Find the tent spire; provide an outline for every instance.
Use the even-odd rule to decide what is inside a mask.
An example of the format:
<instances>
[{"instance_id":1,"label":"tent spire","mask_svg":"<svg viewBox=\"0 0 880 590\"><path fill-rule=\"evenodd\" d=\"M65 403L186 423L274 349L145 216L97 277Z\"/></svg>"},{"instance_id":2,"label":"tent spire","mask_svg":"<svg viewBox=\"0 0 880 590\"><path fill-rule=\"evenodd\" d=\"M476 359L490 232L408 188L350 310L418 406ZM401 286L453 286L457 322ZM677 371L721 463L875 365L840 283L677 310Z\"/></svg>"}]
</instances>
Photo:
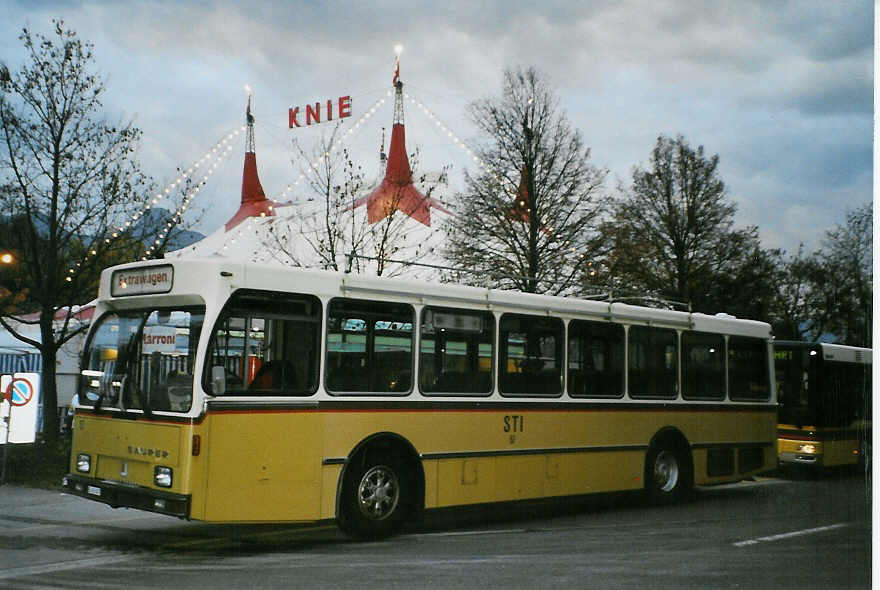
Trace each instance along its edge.
<instances>
[{"instance_id":1,"label":"tent spire","mask_svg":"<svg viewBox=\"0 0 880 590\"><path fill-rule=\"evenodd\" d=\"M395 89L394 117L384 177L379 186L368 195L354 202L353 209L366 203L369 223L376 223L399 211L427 226L431 226L430 215L430 208L436 208L449 213L439 202L422 194L414 185L406 149L403 102L403 83L400 79L399 45L392 83Z\"/></svg>"},{"instance_id":2,"label":"tent spire","mask_svg":"<svg viewBox=\"0 0 880 590\"><path fill-rule=\"evenodd\" d=\"M395 73L393 79L393 85L395 89L394 117L393 122L394 126L398 124L403 125L404 121L403 96L402 91L403 87L403 83L400 79L400 59L398 54L396 62Z\"/></svg>"},{"instance_id":3,"label":"tent spire","mask_svg":"<svg viewBox=\"0 0 880 590\"><path fill-rule=\"evenodd\" d=\"M258 176L255 149L254 124L255 119L251 109L251 94L249 91L246 113L246 121L247 129L246 136L240 207L236 214L224 225L227 232L249 217L262 217L274 215L274 209L275 203L267 199Z\"/></svg>"},{"instance_id":4,"label":"tent spire","mask_svg":"<svg viewBox=\"0 0 880 590\"><path fill-rule=\"evenodd\" d=\"M251 100L252 96L249 92L246 113L246 123L247 127L246 136L246 146L245 153L255 153L254 121L251 109Z\"/></svg>"}]
</instances>

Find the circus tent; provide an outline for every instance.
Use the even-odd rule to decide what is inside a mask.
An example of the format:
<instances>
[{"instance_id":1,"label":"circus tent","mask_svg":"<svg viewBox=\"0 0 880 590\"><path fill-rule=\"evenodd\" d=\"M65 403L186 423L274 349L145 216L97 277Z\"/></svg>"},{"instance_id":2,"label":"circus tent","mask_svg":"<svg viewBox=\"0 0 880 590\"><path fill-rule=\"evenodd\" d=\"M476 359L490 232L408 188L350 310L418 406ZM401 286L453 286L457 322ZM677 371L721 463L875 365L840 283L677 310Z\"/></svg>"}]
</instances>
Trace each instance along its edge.
<instances>
[{"instance_id":1,"label":"circus tent","mask_svg":"<svg viewBox=\"0 0 880 590\"><path fill-rule=\"evenodd\" d=\"M249 99L246 114L247 130L240 205L235 214L223 225L200 241L179 250L166 253L166 258L218 256L261 263L295 266L347 268L362 272L374 272L378 265L374 259L380 258L434 265L442 263L439 252L443 241L440 221L451 212L440 201L422 192L416 185L407 153L403 109L402 83L399 79L399 60L394 77L395 104L391 138L383 178L338 212L338 224L354 231L339 232L341 241L335 266L318 250L323 238L321 204L305 206L288 202L274 202L267 197L259 180L254 133L254 120ZM417 271L398 262L383 264L387 274L406 274L414 278L436 275L434 271ZM363 264L354 264L345 256L354 253L364 260ZM394 241L381 247L376 244L377 235ZM354 233L360 234L360 242L353 239ZM435 182L442 181L442 176L434 175Z\"/></svg>"}]
</instances>

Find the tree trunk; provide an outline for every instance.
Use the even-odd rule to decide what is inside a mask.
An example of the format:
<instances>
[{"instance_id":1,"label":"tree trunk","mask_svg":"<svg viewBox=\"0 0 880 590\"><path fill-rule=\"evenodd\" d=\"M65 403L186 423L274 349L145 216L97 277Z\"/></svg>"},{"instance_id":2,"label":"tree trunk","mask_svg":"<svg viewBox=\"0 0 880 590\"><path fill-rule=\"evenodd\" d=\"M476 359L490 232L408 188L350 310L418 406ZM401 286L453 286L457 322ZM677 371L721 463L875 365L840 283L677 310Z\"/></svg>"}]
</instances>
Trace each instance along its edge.
<instances>
[{"instance_id":1,"label":"tree trunk","mask_svg":"<svg viewBox=\"0 0 880 590\"><path fill-rule=\"evenodd\" d=\"M56 372L57 347L54 338L53 323L54 313L44 311L41 316L40 324L42 345L40 349L42 354L41 391L43 410L43 437L49 441L56 441L59 436L58 402Z\"/></svg>"}]
</instances>

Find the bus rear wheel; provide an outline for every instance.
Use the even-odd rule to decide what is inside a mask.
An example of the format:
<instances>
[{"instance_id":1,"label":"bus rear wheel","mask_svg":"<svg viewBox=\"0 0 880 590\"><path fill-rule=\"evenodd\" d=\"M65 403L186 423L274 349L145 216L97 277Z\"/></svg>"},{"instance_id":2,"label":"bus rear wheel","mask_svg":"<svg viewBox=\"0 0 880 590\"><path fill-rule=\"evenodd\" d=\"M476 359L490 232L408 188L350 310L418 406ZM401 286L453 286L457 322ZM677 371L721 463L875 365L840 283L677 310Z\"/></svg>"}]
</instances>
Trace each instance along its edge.
<instances>
[{"instance_id":1,"label":"bus rear wheel","mask_svg":"<svg viewBox=\"0 0 880 590\"><path fill-rule=\"evenodd\" d=\"M689 492L691 487L691 476L689 472L689 465L682 451L672 446L652 446L646 458L646 486L650 499L657 504L670 504L683 500Z\"/></svg>"},{"instance_id":2,"label":"bus rear wheel","mask_svg":"<svg viewBox=\"0 0 880 590\"><path fill-rule=\"evenodd\" d=\"M342 493L340 527L346 532L358 538L367 539L375 539L387 537L398 531L403 524L411 498L411 486L402 468L402 462L392 457L360 461L345 478Z\"/></svg>"}]
</instances>

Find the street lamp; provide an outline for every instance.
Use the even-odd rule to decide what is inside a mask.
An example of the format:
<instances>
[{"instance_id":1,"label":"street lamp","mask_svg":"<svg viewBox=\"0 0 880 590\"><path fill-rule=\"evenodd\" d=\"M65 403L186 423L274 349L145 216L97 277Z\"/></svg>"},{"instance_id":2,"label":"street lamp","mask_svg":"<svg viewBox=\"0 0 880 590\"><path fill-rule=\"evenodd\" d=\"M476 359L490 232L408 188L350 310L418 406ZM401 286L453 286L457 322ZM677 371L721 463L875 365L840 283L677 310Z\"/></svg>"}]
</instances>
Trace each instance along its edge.
<instances>
[{"instance_id":1,"label":"street lamp","mask_svg":"<svg viewBox=\"0 0 880 590\"><path fill-rule=\"evenodd\" d=\"M5 252L1 254L0 255L0 263L5 264L12 264L15 260L13 255L11 253Z\"/></svg>"}]
</instances>

